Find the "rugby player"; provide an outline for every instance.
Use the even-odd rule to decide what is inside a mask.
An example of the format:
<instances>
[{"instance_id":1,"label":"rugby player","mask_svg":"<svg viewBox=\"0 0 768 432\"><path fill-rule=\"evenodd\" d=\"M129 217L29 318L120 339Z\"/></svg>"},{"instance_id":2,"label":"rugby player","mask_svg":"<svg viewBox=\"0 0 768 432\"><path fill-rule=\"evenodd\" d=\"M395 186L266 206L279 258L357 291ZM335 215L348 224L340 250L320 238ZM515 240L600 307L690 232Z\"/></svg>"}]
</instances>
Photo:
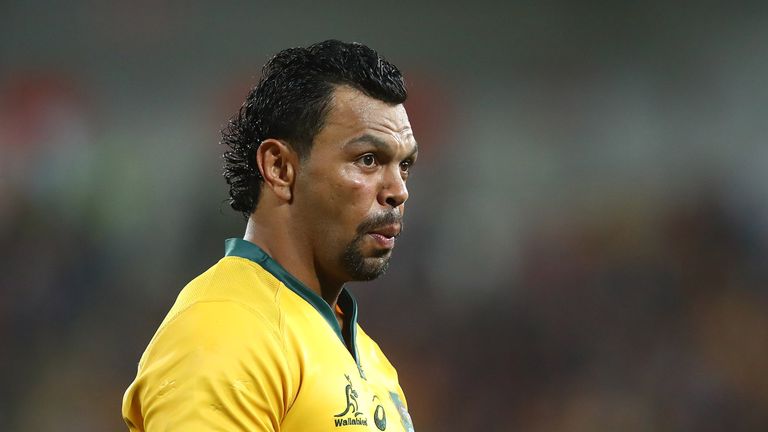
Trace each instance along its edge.
<instances>
[{"instance_id":1,"label":"rugby player","mask_svg":"<svg viewBox=\"0 0 768 432\"><path fill-rule=\"evenodd\" d=\"M222 134L226 146L224 175L230 188L230 205L248 218L244 238L226 240L224 258L184 287L140 359L137 376L124 395L122 413L130 431L272 431L295 432L332 431L414 431L396 371L376 344L357 323L357 304L344 283L376 279L386 271L396 240L402 229L404 205L409 196L406 183L417 156L417 147L404 105L407 95L401 72L366 45L329 40L306 47L283 50L266 63L260 80Z\"/></svg>"}]
</instances>

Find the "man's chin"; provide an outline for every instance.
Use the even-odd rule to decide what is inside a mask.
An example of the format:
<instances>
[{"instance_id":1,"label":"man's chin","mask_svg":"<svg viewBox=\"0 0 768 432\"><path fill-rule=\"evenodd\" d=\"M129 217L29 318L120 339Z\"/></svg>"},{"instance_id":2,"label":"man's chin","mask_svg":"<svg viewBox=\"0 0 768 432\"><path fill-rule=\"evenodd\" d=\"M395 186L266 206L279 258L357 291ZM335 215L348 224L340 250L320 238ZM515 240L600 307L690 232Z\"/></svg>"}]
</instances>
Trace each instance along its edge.
<instances>
[{"instance_id":1,"label":"man's chin","mask_svg":"<svg viewBox=\"0 0 768 432\"><path fill-rule=\"evenodd\" d=\"M390 259L392 252L392 248L385 248L377 247L365 241L365 237L359 237L347 246L341 258L342 265L352 281L367 281L375 279L384 274L388 268Z\"/></svg>"},{"instance_id":2,"label":"man's chin","mask_svg":"<svg viewBox=\"0 0 768 432\"><path fill-rule=\"evenodd\" d=\"M379 260L384 259L389 260L392 253L392 249L382 249L376 248L371 250L365 260Z\"/></svg>"},{"instance_id":3,"label":"man's chin","mask_svg":"<svg viewBox=\"0 0 768 432\"><path fill-rule=\"evenodd\" d=\"M363 258L361 262L352 269L348 269L353 280L358 281L368 281L373 280L385 274L389 266L389 259L390 251L386 251L383 257L371 257Z\"/></svg>"}]
</instances>

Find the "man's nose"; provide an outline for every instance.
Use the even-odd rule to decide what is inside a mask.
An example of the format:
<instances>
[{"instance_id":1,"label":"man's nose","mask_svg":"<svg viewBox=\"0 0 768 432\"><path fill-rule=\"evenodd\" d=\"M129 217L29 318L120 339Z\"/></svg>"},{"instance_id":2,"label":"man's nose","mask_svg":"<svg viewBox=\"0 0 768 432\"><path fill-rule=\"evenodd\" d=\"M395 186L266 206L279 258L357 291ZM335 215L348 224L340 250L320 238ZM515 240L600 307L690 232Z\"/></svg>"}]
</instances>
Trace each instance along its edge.
<instances>
[{"instance_id":1,"label":"man's nose","mask_svg":"<svg viewBox=\"0 0 768 432\"><path fill-rule=\"evenodd\" d=\"M388 170L380 194L380 198L379 200L382 205L387 205L396 208L405 203L409 196L405 180L398 165L394 169Z\"/></svg>"}]
</instances>

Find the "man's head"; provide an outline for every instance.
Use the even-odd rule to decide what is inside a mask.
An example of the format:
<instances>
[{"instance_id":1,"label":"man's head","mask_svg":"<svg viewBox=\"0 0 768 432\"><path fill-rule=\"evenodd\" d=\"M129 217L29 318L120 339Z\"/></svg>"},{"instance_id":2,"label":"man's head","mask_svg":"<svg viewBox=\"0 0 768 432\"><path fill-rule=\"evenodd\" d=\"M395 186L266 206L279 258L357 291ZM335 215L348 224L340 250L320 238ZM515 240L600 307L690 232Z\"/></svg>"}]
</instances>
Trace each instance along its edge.
<instances>
[{"instance_id":1,"label":"man's head","mask_svg":"<svg viewBox=\"0 0 768 432\"><path fill-rule=\"evenodd\" d=\"M250 91L238 113L223 132L223 143L231 148L224 155L225 162L224 175L230 187L230 204L232 208L243 213L247 217L254 211L258 202L262 183L255 161L256 151L262 141L269 138L286 140L302 159L308 157L316 134L321 130L327 116L334 89L342 85L354 88L370 97L394 105L403 103L408 98L402 75L396 67L382 58L373 50L362 44L329 40L303 48L292 48L281 51L264 66L259 83Z\"/></svg>"},{"instance_id":2,"label":"man's head","mask_svg":"<svg viewBox=\"0 0 768 432\"><path fill-rule=\"evenodd\" d=\"M403 204L408 196L405 184L409 169L416 157L416 145L403 104L407 95L402 77L397 68L363 45L327 41L304 48L289 49L279 53L266 64L260 83L249 93L245 102L224 133L223 143L231 148L225 154L225 177L230 187L230 202L233 208L249 215L256 211L271 211L270 217L278 217L311 252L314 265L321 277L336 281L374 279L386 270L394 241L402 226Z\"/></svg>"}]
</instances>

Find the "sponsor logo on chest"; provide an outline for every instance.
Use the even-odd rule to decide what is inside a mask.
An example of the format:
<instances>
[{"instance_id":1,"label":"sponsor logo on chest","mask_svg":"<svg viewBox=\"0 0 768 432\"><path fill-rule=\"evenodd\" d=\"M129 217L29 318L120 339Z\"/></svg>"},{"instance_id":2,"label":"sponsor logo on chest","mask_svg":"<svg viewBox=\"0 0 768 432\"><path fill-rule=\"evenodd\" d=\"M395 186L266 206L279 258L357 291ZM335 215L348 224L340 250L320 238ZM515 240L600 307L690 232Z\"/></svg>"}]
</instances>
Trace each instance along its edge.
<instances>
[{"instance_id":1,"label":"sponsor logo on chest","mask_svg":"<svg viewBox=\"0 0 768 432\"><path fill-rule=\"evenodd\" d=\"M385 410L384 404L377 395L372 396L371 400L367 407L359 405L361 400L367 400L361 398L361 394L358 392L349 375L345 374L347 384L344 388L344 395L346 404L341 411L333 416L333 423L336 428L342 428L348 426L368 426L370 417L373 419L372 423L379 431L387 431L388 421L387 414ZM402 401L397 393L390 392L389 395L392 402L396 408L399 415L401 424L406 432L413 432L414 430L410 416ZM364 413L369 410L371 413Z\"/></svg>"},{"instance_id":2,"label":"sponsor logo on chest","mask_svg":"<svg viewBox=\"0 0 768 432\"><path fill-rule=\"evenodd\" d=\"M351 381L350 376L345 374L347 384L345 388L346 406L343 411L335 415L333 420L336 427L351 426L357 425L368 426L368 419L359 409L358 399L359 395Z\"/></svg>"}]
</instances>

